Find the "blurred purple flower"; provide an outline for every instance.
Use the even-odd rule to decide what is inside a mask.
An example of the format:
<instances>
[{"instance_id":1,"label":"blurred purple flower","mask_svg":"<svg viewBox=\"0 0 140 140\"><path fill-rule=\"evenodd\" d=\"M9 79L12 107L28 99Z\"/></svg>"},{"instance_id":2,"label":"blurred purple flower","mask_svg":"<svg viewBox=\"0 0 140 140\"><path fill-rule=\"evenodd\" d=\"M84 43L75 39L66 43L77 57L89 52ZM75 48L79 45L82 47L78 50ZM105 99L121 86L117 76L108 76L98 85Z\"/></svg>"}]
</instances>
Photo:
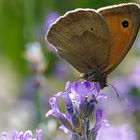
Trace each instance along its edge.
<instances>
[{"instance_id":1,"label":"blurred purple flower","mask_svg":"<svg viewBox=\"0 0 140 140\"><path fill-rule=\"evenodd\" d=\"M40 81L39 77L38 77L35 75L29 77L24 81L23 86L21 92L21 99L32 100L34 99L38 92L37 92L40 85Z\"/></svg>"},{"instance_id":2,"label":"blurred purple flower","mask_svg":"<svg viewBox=\"0 0 140 140\"><path fill-rule=\"evenodd\" d=\"M133 131L130 125L126 124L119 126L110 126L106 128L102 127L99 131L98 136L97 134L97 139L95 140L137 140L137 136L136 135Z\"/></svg>"},{"instance_id":3,"label":"blurred purple flower","mask_svg":"<svg viewBox=\"0 0 140 140\"><path fill-rule=\"evenodd\" d=\"M29 130L28 130L24 132L20 132L14 131L12 133L12 140L42 140L42 130L38 129L40 130L36 130L36 135L34 139L33 136L33 135L31 131ZM2 140L9 140L8 135L8 133L6 132L2 132Z\"/></svg>"},{"instance_id":4,"label":"blurred purple flower","mask_svg":"<svg viewBox=\"0 0 140 140\"><path fill-rule=\"evenodd\" d=\"M120 77L116 77L112 80L112 84L120 95L118 96L120 96L119 101L114 95L110 94L108 96L108 101L104 103L104 100L102 105L105 111L106 114L107 112L107 115L120 114L118 113L126 115L134 113L134 112L139 110L140 104L140 94L139 96L140 88L140 63L138 60L138 62L134 67L132 71L128 77L124 77L122 76ZM112 104L112 106L109 105ZM114 109L115 106L115 111Z\"/></svg>"},{"instance_id":5,"label":"blurred purple flower","mask_svg":"<svg viewBox=\"0 0 140 140\"><path fill-rule=\"evenodd\" d=\"M47 30L50 26L59 16L60 15L56 12L52 12L48 13L48 14L45 19L45 21L44 28L46 32Z\"/></svg>"},{"instance_id":6,"label":"blurred purple flower","mask_svg":"<svg viewBox=\"0 0 140 140\"><path fill-rule=\"evenodd\" d=\"M127 113L131 113L135 111L136 107L136 105L132 98L132 96L130 94L132 90L132 85L131 85L129 77L117 77L113 80L113 84L120 94L119 97L120 95L120 103L118 102L119 103L118 108L121 108L123 112ZM112 99L113 101L117 99Z\"/></svg>"},{"instance_id":7,"label":"blurred purple flower","mask_svg":"<svg viewBox=\"0 0 140 140\"><path fill-rule=\"evenodd\" d=\"M63 61L58 61L55 66L53 71L53 75L60 79L68 79L69 77L69 70L66 64L67 63L61 62Z\"/></svg>"},{"instance_id":8,"label":"blurred purple flower","mask_svg":"<svg viewBox=\"0 0 140 140\"><path fill-rule=\"evenodd\" d=\"M130 84L127 78L128 77L121 77L123 76L119 77L115 77L112 82L112 85L117 89L115 90L119 90L117 91L124 95L128 93L130 89L129 90ZM121 95L120 94L120 96L121 96Z\"/></svg>"},{"instance_id":9,"label":"blurred purple flower","mask_svg":"<svg viewBox=\"0 0 140 140\"><path fill-rule=\"evenodd\" d=\"M50 116L51 115L55 116L61 123L62 125L60 128L66 133L68 133L73 139L77 140L81 140L81 139L85 140L90 139L94 140L96 137L98 131L102 125L103 124L107 124L107 122L102 119L102 110L100 109L95 109L97 103L101 97L107 98L106 97L103 93L100 93L100 87L98 83L93 83L86 81L84 82L76 82L72 83L68 82L66 84L65 91L63 92L58 93L57 95L51 98L50 99L50 104L52 108L52 110L51 110L46 113L46 117ZM59 101L59 97L62 97L64 101L66 109L66 113L64 114L60 112L58 107ZM95 117L95 122L93 127L91 129L90 125L90 121L89 118L91 117ZM94 113L95 111L95 115Z\"/></svg>"},{"instance_id":10,"label":"blurred purple flower","mask_svg":"<svg viewBox=\"0 0 140 140\"><path fill-rule=\"evenodd\" d=\"M116 77L112 80L112 84L114 87L116 91L114 91L113 90L114 94L108 94L108 98L106 102L103 101L101 107L102 105L102 108L106 111L104 111L107 116L117 115L119 114L123 114L127 116L131 114L136 110L137 106L131 95L130 95L132 91L132 85L131 85L128 77L123 77L123 76L121 77ZM116 94L119 94L119 98L116 98L117 95L115 96L115 92L119 92L117 93ZM112 89L110 87L108 92L112 92ZM110 105L111 103L111 107ZM115 107L115 111L114 109Z\"/></svg>"},{"instance_id":11,"label":"blurred purple flower","mask_svg":"<svg viewBox=\"0 0 140 140\"><path fill-rule=\"evenodd\" d=\"M55 22L55 21L59 16L60 15L56 12L52 12L48 13L48 14L45 18L44 29L43 30L45 33L45 35L47 31L53 22ZM50 51L55 52L54 50L55 50L47 41L47 47Z\"/></svg>"}]
</instances>

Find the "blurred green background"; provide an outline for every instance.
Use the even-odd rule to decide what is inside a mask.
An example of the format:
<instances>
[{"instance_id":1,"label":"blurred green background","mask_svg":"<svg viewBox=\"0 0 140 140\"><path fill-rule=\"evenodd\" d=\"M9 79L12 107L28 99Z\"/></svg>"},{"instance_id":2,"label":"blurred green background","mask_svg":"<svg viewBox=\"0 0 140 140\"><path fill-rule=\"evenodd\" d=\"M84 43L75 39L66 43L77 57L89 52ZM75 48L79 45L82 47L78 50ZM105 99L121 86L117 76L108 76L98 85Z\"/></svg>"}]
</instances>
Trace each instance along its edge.
<instances>
[{"instance_id":1,"label":"blurred green background","mask_svg":"<svg viewBox=\"0 0 140 140\"><path fill-rule=\"evenodd\" d=\"M50 107L48 103L49 98L58 92L64 90L65 83L69 80L74 82L80 75L64 61L57 56L57 55L49 46L45 41L45 35L50 23L56 19L60 15L62 15L69 10L77 8L92 8L97 9L101 7L110 5L117 4L124 2L135 2L140 4L139 0L135 1L127 0L0 0L0 115L0 132L5 131L10 131L14 129L20 130L33 129L40 127L46 131L50 131L50 135L45 137L49 139L55 139L56 137L51 135L56 131L57 124L52 121L54 128L50 128L49 123L45 117L45 113ZM133 48L122 64L110 75L109 79L110 83L115 76L128 76L134 67L140 59L139 60L140 47L139 38L138 36ZM133 130L138 134L140 132L140 115L139 110L135 110L127 119L129 123L129 120L133 126ZM126 114L121 116L119 111L118 116L113 114L113 115L106 116L111 119L117 121L121 118L123 123ZM37 52L39 56L33 55L33 59L30 51L29 53L29 48L34 45L39 47L39 51ZM135 95L139 103L140 101L139 88L134 88L132 94ZM138 46L136 50L136 45ZM139 124L137 127L136 124ZM52 13L52 17L50 16Z\"/></svg>"}]
</instances>

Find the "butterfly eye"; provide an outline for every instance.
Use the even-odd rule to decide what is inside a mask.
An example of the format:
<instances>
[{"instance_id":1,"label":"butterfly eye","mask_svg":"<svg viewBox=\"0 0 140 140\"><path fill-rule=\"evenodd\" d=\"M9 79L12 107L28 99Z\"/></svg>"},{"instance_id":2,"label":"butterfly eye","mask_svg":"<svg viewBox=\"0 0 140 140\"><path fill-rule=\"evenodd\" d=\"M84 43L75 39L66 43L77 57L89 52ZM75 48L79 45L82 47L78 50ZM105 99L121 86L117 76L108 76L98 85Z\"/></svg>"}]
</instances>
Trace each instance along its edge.
<instances>
[{"instance_id":1,"label":"butterfly eye","mask_svg":"<svg viewBox=\"0 0 140 140\"><path fill-rule=\"evenodd\" d=\"M125 20L123 22L122 20L122 25L125 29L126 28L129 26L129 21Z\"/></svg>"},{"instance_id":2,"label":"butterfly eye","mask_svg":"<svg viewBox=\"0 0 140 140\"><path fill-rule=\"evenodd\" d=\"M90 28L91 31L93 31L93 28Z\"/></svg>"}]
</instances>

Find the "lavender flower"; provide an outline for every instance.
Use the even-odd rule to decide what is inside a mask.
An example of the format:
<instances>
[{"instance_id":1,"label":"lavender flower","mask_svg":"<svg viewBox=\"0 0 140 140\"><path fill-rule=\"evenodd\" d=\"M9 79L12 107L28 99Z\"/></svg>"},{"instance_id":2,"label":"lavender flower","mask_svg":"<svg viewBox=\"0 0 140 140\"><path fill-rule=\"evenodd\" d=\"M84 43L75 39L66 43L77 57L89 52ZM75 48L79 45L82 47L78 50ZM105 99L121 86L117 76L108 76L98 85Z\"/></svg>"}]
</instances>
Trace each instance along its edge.
<instances>
[{"instance_id":1,"label":"lavender flower","mask_svg":"<svg viewBox=\"0 0 140 140\"><path fill-rule=\"evenodd\" d=\"M137 140L137 136L136 135L129 124L124 124L120 126L111 126L107 128L102 127L99 131L99 133L96 140Z\"/></svg>"},{"instance_id":2,"label":"lavender flower","mask_svg":"<svg viewBox=\"0 0 140 140\"><path fill-rule=\"evenodd\" d=\"M37 137L33 138L33 135L31 131L29 129L28 131L22 132L13 131L12 134L12 140L42 140L42 130L36 130L36 136ZM7 132L3 132L2 135L2 140L9 140L8 135L8 133Z\"/></svg>"},{"instance_id":3,"label":"lavender flower","mask_svg":"<svg viewBox=\"0 0 140 140\"><path fill-rule=\"evenodd\" d=\"M106 121L102 119L102 110L100 109L95 109L97 104L100 97L102 97L106 98L106 96L104 94L100 93L100 87L98 83L92 83L87 81L85 82L75 82L73 83L67 82L64 92L61 92L54 96L55 97L50 98L50 101L49 101L52 108L52 110L51 110L46 113L46 117L50 116L48 115L52 115L54 116L60 121L62 125L60 127L64 132L69 134L73 140L95 140L97 135L98 131L102 125L103 124L107 124L107 122ZM58 105L59 103L59 98L62 97L64 101L66 109L66 113L65 114L59 111ZM96 118L95 119L95 121L94 126L90 127L90 117Z\"/></svg>"},{"instance_id":4,"label":"lavender flower","mask_svg":"<svg viewBox=\"0 0 140 140\"><path fill-rule=\"evenodd\" d=\"M60 15L56 12L52 12L48 13L48 14L45 19L45 26L44 24L45 28L44 26L45 29L45 33L47 31L50 26L59 16Z\"/></svg>"},{"instance_id":5,"label":"lavender flower","mask_svg":"<svg viewBox=\"0 0 140 140\"><path fill-rule=\"evenodd\" d=\"M140 63L138 58L138 61L133 68L130 74L126 77L127 76L116 77L112 80L112 84L120 94L120 98L119 100L112 94L108 94L108 101L104 102L101 103L103 103L102 105L104 110L108 110L105 113L109 116L120 114L123 114L125 116L132 115L133 112L139 111L140 105L140 100L139 102L140 96L139 97L140 87ZM107 92L111 92L113 91L109 91ZM115 106L115 111L114 109ZM111 107L110 105L111 103Z\"/></svg>"},{"instance_id":6,"label":"lavender flower","mask_svg":"<svg viewBox=\"0 0 140 140\"><path fill-rule=\"evenodd\" d=\"M66 63L62 62L63 61L58 61L55 66L53 71L53 75L58 78L62 80L63 79L69 79L69 71L67 66Z\"/></svg>"},{"instance_id":7,"label":"lavender flower","mask_svg":"<svg viewBox=\"0 0 140 140\"><path fill-rule=\"evenodd\" d=\"M59 16L60 15L56 12L50 12L50 14L49 12L45 18L45 21L43 31L45 35L47 31L50 26ZM55 49L47 42L47 44L46 44L48 49L50 50L48 51L51 51L55 53Z\"/></svg>"}]
</instances>

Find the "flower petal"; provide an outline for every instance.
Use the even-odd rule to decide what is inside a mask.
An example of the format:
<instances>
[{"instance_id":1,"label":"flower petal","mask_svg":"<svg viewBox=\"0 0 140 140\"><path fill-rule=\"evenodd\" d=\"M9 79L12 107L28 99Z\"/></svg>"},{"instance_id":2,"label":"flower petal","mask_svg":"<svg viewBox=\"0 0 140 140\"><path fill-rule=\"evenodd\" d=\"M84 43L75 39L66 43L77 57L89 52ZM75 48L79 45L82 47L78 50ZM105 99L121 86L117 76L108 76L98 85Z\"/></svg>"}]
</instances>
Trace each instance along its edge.
<instances>
[{"instance_id":1,"label":"flower petal","mask_svg":"<svg viewBox=\"0 0 140 140\"><path fill-rule=\"evenodd\" d=\"M36 130L36 140L42 140L42 130L40 129L38 130Z\"/></svg>"},{"instance_id":2,"label":"flower petal","mask_svg":"<svg viewBox=\"0 0 140 140\"><path fill-rule=\"evenodd\" d=\"M6 132L2 132L1 136L2 134L2 140L9 140L8 135L8 133Z\"/></svg>"},{"instance_id":3,"label":"flower petal","mask_svg":"<svg viewBox=\"0 0 140 140\"><path fill-rule=\"evenodd\" d=\"M33 135L31 131L30 130L26 130L28 131L25 131L24 135L23 133L24 140L32 140Z\"/></svg>"}]
</instances>

